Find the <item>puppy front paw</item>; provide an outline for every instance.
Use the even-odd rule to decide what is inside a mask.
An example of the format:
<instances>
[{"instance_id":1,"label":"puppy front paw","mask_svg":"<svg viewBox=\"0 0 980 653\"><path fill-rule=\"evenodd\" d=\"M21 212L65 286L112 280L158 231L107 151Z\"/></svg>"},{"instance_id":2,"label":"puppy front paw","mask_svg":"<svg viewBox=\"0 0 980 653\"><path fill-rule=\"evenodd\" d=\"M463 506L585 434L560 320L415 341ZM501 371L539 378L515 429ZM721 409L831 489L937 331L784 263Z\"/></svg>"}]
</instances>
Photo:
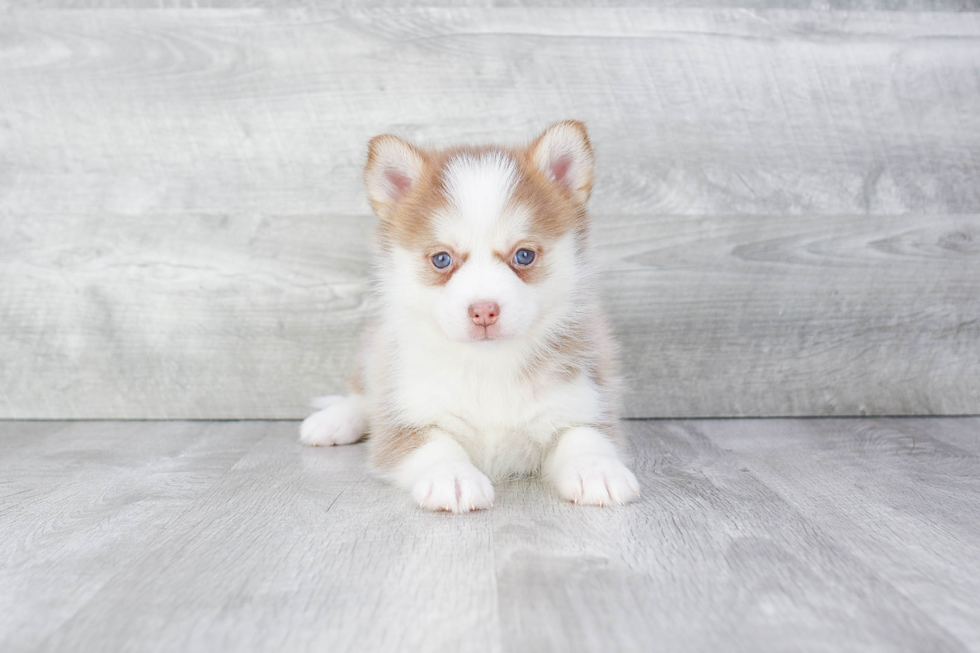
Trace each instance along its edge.
<instances>
[{"instance_id":1,"label":"puppy front paw","mask_svg":"<svg viewBox=\"0 0 980 653\"><path fill-rule=\"evenodd\" d=\"M429 467L415 484L412 490L412 496L422 509L434 511L444 511L458 513L492 508L494 497L494 489L489 479L469 462L440 462Z\"/></svg>"},{"instance_id":2,"label":"puppy front paw","mask_svg":"<svg viewBox=\"0 0 980 653\"><path fill-rule=\"evenodd\" d=\"M354 443L364 435L366 425L363 413L357 400L352 397L330 397L326 407L305 419L300 427L300 442L312 446L321 446L338 445Z\"/></svg>"},{"instance_id":3,"label":"puppy front paw","mask_svg":"<svg viewBox=\"0 0 980 653\"><path fill-rule=\"evenodd\" d=\"M639 485L635 476L620 460L607 456L589 456L583 455L571 459L562 467L555 480L559 495L564 499L578 504L604 506L614 503L622 505L634 500L639 494Z\"/></svg>"}]
</instances>

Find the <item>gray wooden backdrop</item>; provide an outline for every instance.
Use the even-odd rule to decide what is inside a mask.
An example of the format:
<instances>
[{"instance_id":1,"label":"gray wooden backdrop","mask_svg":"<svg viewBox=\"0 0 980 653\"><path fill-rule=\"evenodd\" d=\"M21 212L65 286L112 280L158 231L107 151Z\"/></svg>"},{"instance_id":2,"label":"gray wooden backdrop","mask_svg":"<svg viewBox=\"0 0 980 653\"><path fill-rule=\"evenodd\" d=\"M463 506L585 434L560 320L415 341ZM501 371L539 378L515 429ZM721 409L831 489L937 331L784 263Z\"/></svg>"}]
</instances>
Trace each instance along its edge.
<instances>
[{"instance_id":1,"label":"gray wooden backdrop","mask_svg":"<svg viewBox=\"0 0 980 653\"><path fill-rule=\"evenodd\" d=\"M528 139L553 120L572 117L589 122L599 165L593 207L608 310L623 344L629 417L980 413L980 5L974 0L719 0L638 2L444 2L419 6L404 2L148 1L0 2L0 418L297 418L306 414L307 397L341 390L366 313L366 244L372 225L360 180L366 139L386 130L426 143Z\"/></svg>"}]
</instances>

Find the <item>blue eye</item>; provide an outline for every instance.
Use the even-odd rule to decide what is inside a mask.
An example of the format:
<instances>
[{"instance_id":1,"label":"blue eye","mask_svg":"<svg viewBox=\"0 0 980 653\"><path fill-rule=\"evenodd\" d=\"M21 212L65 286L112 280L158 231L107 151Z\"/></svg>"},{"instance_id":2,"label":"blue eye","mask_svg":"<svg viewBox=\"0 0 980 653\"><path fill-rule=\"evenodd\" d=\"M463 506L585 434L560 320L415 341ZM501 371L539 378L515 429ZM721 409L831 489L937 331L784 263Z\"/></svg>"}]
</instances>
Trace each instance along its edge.
<instances>
[{"instance_id":1,"label":"blue eye","mask_svg":"<svg viewBox=\"0 0 980 653\"><path fill-rule=\"evenodd\" d=\"M435 267L439 269L444 269L452 264L452 258L448 253L444 252L440 252L431 257L432 262Z\"/></svg>"},{"instance_id":2,"label":"blue eye","mask_svg":"<svg viewBox=\"0 0 980 653\"><path fill-rule=\"evenodd\" d=\"M513 259L515 264L521 266L526 266L531 264L535 257L535 253L528 249L520 249L515 254Z\"/></svg>"}]
</instances>

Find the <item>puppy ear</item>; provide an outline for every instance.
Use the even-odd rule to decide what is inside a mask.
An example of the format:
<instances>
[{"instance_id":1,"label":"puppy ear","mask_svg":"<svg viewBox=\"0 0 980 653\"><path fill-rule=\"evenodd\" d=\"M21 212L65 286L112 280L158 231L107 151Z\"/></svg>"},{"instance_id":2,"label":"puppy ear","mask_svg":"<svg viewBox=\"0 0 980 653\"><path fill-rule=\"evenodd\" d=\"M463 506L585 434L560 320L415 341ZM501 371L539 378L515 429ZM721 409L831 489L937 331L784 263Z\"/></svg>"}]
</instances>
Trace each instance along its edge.
<instances>
[{"instance_id":1,"label":"puppy ear","mask_svg":"<svg viewBox=\"0 0 980 653\"><path fill-rule=\"evenodd\" d=\"M533 164L548 177L567 190L577 204L585 204L590 195L593 181L594 156L585 125L580 121L569 120L552 124L529 148Z\"/></svg>"},{"instance_id":2,"label":"puppy ear","mask_svg":"<svg viewBox=\"0 0 980 653\"><path fill-rule=\"evenodd\" d=\"M365 168L364 175L368 198L376 214L382 218L386 218L397 203L409 193L419 182L426 164L426 158L423 152L399 137L389 134L374 137L369 143L367 164Z\"/></svg>"}]
</instances>

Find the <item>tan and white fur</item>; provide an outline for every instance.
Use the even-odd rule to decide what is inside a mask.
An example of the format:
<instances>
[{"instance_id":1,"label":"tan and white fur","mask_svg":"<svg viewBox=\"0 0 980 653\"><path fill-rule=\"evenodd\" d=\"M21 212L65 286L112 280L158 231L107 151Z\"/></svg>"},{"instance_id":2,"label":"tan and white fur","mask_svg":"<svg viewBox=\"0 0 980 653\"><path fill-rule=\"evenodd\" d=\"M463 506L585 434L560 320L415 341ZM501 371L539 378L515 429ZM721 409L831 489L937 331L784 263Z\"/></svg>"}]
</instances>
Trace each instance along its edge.
<instances>
[{"instance_id":1,"label":"tan and white fur","mask_svg":"<svg viewBox=\"0 0 980 653\"><path fill-rule=\"evenodd\" d=\"M378 219L375 283L381 309L376 324L368 334L350 395L324 398L301 426L301 441L312 446L354 443L368 434L372 466L426 509L459 512L490 508L494 500L493 480L542 473L564 500L591 505L625 504L639 495L636 478L622 461L619 445L617 380L613 370L614 348L599 302L590 245L590 227L585 207L593 181L593 154L584 124L574 121L555 123L526 148L460 147L437 151L422 150L393 135L372 138L365 173L368 197Z\"/></svg>"}]
</instances>

